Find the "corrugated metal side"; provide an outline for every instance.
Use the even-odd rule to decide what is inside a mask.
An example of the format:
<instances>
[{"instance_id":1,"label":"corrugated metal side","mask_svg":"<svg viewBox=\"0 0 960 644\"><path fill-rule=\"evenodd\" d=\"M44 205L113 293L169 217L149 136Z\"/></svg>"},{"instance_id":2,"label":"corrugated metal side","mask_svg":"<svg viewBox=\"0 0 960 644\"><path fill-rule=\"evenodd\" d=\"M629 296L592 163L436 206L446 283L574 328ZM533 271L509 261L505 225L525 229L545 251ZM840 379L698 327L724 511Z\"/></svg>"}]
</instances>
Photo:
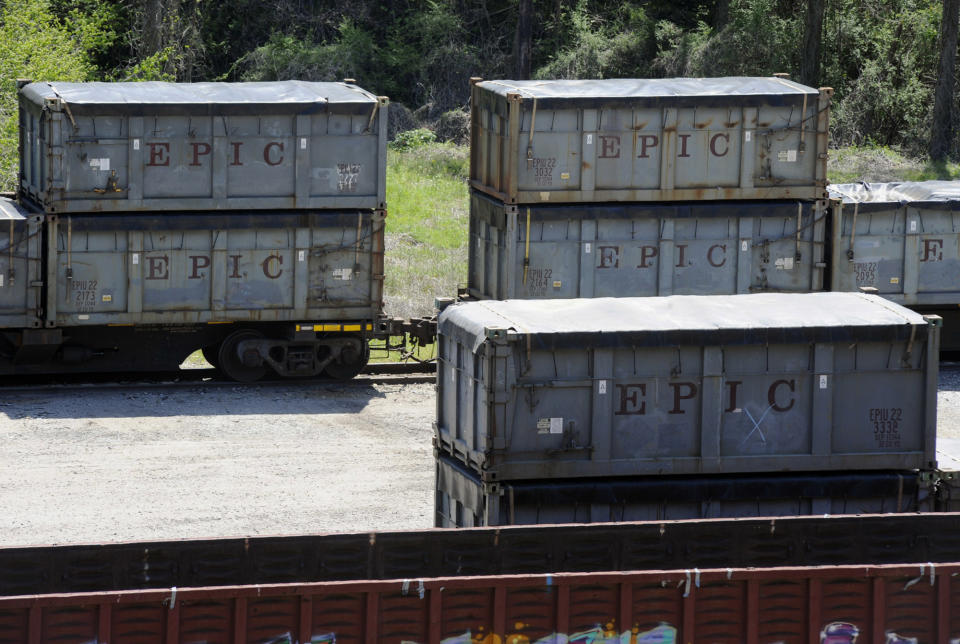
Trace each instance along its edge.
<instances>
[{"instance_id":1,"label":"corrugated metal side","mask_svg":"<svg viewBox=\"0 0 960 644\"><path fill-rule=\"evenodd\" d=\"M61 326L116 324L182 324L224 321L373 320L382 308L384 211L343 211L320 213L130 215L122 216L48 216L45 224L48 242L46 324Z\"/></svg>"},{"instance_id":2,"label":"corrugated metal side","mask_svg":"<svg viewBox=\"0 0 960 644\"><path fill-rule=\"evenodd\" d=\"M616 333L585 335L582 347L549 347L540 341L547 333L524 335L523 320L512 319L518 334L500 338L493 329L476 351L457 336L451 309L440 326L437 389L436 446L491 481L556 478L752 472L928 469L935 467L936 405L939 328L931 323L904 340L878 341L863 336L810 343L777 335L766 343L748 342L745 331L720 346L698 346L709 336L692 334L677 345L641 346L619 341ZM803 295L798 296L796 315L803 317ZM480 315L488 312L483 301L474 307Z\"/></svg>"},{"instance_id":3,"label":"corrugated metal side","mask_svg":"<svg viewBox=\"0 0 960 644\"><path fill-rule=\"evenodd\" d=\"M598 107L590 97L572 98L538 108L537 100L518 92L502 95L474 82L472 89L471 185L508 203L707 200L730 199L825 199L827 136L832 89L822 89L818 98L772 96L768 104L757 104L757 96L742 105L711 105L706 97L696 106L670 106L671 96L663 96L655 107L645 100L611 99L610 104Z\"/></svg>"},{"instance_id":4,"label":"corrugated metal side","mask_svg":"<svg viewBox=\"0 0 960 644\"><path fill-rule=\"evenodd\" d=\"M571 573L385 581L181 589L0 598L0 629L9 641L43 644L50 642L306 642L367 641L464 644L478 640L517 642L538 641L794 643L849 644L856 642L948 642L960 636L960 592L954 578L960 571L960 564L929 565L689 570L612 573Z\"/></svg>"},{"instance_id":5,"label":"corrugated metal side","mask_svg":"<svg viewBox=\"0 0 960 644\"><path fill-rule=\"evenodd\" d=\"M519 574L730 567L795 566L946 562L960 561L960 515L931 513L845 516L824 516L625 523L583 524L341 534L0 548L0 596L73 593L177 587L194 587ZM889 493L889 478L875 477L859 485L878 483Z\"/></svg>"},{"instance_id":6,"label":"corrugated metal side","mask_svg":"<svg viewBox=\"0 0 960 644\"><path fill-rule=\"evenodd\" d=\"M358 114L353 106L331 104L324 110L304 110L304 114L273 112L265 105L261 113L241 115L186 115L160 112L131 115L113 113L107 106L100 115L94 107L74 116L58 101L44 107L20 97L20 130L23 149L21 195L37 209L47 213L63 213L152 211L385 208L386 119L387 98L382 98Z\"/></svg>"},{"instance_id":7,"label":"corrugated metal side","mask_svg":"<svg viewBox=\"0 0 960 644\"><path fill-rule=\"evenodd\" d=\"M562 206L510 206L471 190L468 256L468 292L471 297L484 299L652 296L680 294L730 294L767 291L806 292L823 290L825 250L826 202L734 202L658 204L601 204Z\"/></svg>"},{"instance_id":8,"label":"corrugated metal side","mask_svg":"<svg viewBox=\"0 0 960 644\"><path fill-rule=\"evenodd\" d=\"M4 199L0 201L0 327L13 328L36 328L42 325L40 317L41 287L37 286L42 278L42 217L24 213L11 201Z\"/></svg>"},{"instance_id":9,"label":"corrugated metal side","mask_svg":"<svg viewBox=\"0 0 960 644\"><path fill-rule=\"evenodd\" d=\"M931 511L936 507L929 489L915 472L877 472L773 473L756 475L722 476L716 475L503 481L489 484L454 459L441 455L437 459L435 526L448 528L626 521L644 521L773 516L829 515Z\"/></svg>"},{"instance_id":10,"label":"corrugated metal side","mask_svg":"<svg viewBox=\"0 0 960 644\"><path fill-rule=\"evenodd\" d=\"M876 288L879 294L901 304L923 306L960 303L960 218L957 201L917 202L842 203L836 199L833 203L833 241L831 289L837 291L854 291L862 287Z\"/></svg>"}]
</instances>

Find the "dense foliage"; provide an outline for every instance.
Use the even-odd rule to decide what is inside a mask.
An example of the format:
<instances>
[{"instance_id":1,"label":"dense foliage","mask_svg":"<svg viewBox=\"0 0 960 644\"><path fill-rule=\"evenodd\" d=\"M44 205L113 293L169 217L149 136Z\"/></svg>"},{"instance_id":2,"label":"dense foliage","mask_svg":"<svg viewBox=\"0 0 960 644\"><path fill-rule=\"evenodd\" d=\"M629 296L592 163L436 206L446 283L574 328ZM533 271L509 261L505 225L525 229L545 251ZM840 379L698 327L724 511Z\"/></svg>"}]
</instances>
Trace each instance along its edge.
<instances>
[{"instance_id":1,"label":"dense foliage","mask_svg":"<svg viewBox=\"0 0 960 644\"><path fill-rule=\"evenodd\" d=\"M0 0L0 112L5 177L11 177L9 164L15 115L14 79L196 80L356 79L359 84L412 109L407 127L436 126L442 114L466 106L469 76L512 78L518 42L518 0L230 0ZM803 55L804 18L809 0L709 0L685 3L665 0L532 0L532 76L536 78L643 77L798 74ZM909 154L921 154L927 146L937 68L941 3L933 0L826 0L817 84L836 88L833 143L896 145Z\"/></svg>"}]
</instances>

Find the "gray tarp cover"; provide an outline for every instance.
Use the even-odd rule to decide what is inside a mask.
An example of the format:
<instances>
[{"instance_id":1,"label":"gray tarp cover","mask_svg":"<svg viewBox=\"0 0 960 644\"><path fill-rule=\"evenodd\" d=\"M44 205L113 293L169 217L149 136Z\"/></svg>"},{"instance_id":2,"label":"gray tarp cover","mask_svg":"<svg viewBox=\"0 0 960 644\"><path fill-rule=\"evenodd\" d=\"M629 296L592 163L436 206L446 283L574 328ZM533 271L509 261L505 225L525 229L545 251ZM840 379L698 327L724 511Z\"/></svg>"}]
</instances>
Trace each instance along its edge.
<instances>
[{"instance_id":1,"label":"gray tarp cover","mask_svg":"<svg viewBox=\"0 0 960 644\"><path fill-rule=\"evenodd\" d=\"M922 182L870 183L830 184L828 188L831 198L840 198L845 203L896 203L940 201L953 201L960 200L960 181L926 181Z\"/></svg>"},{"instance_id":2,"label":"gray tarp cover","mask_svg":"<svg viewBox=\"0 0 960 644\"><path fill-rule=\"evenodd\" d=\"M27 213L18 206L13 200L6 198L0 198L0 220L22 220L27 218Z\"/></svg>"},{"instance_id":3,"label":"gray tarp cover","mask_svg":"<svg viewBox=\"0 0 960 644\"><path fill-rule=\"evenodd\" d=\"M336 104L376 104L377 97L353 85L331 82L286 81L268 82L228 83L223 82L181 83L152 81L148 82L95 82L83 83L61 82L34 82L21 89L21 94L31 102L42 104L44 100L59 97L71 105L219 105L226 104L287 105Z\"/></svg>"},{"instance_id":4,"label":"gray tarp cover","mask_svg":"<svg viewBox=\"0 0 960 644\"><path fill-rule=\"evenodd\" d=\"M646 98L659 97L670 98L729 97L800 95L807 94L818 95L818 90L788 80L771 77L723 77L719 78L624 79L592 80L492 80L479 83L480 88L502 95L517 92L527 97L541 99L579 99L583 98L600 99Z\"/></svg>"},{"instance_id":5,"label":"gray tarp cover","mask_svg":"<svg viewBox=\"0 0 960 644\"><path fill-rule=\"evenodd\" d=\"M768 335L788 337L791 331L896 327L909 333L909 325L928 325L922 316L878 296L858 293L832 293L788 294L767 293L738 295L571 299L484 301L462 303L450 306L439 316L440 335L454 335L458 341L476 351L486 338L486 329L510 329L512 334L539 337L544 341L546 336L591 336L595 339L628 335L635 339L650 336L656 346L658 338L696 335L712 345L711 336L729 338L743 331L745 337L758 330Z\"/></svg>"}]
</instances>

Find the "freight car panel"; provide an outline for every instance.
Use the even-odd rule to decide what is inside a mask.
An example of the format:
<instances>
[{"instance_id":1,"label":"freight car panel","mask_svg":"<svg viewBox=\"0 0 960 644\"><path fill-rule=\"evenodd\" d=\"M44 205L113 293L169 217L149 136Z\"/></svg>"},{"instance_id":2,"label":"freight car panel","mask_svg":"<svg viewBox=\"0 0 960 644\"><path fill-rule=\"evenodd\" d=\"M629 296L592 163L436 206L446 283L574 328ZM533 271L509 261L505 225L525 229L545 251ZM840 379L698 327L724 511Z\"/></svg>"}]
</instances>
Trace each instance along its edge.
<instances>
[{"instance_id":1,"label":"freight car panel","mask_svg":"<svg viewBox=\"0 0 960 644\"><path fill-rule=\"evenodd\" d=\"M437 448L462 461L489 481L668 474L841 470L898 470L934 468L939 318L928 319L876 296L847 293L824 293L561 300L484 301L452 305L439 316Z\"/></svg>"},{"instance_id":2,"label":"freight car panel","mask_svg":"<svg viewBox=\"0 0 960 644\"><path fill-rule=\"evenodd\" d=\"M40 311L42 266L41 250L42 244L42 217L28 214L10 199L0 199L0 327L36 328L42 326Z\"/></svg>"},{"instance_id":3,"label":"freight car panel","mask_svg":"<svg viewBox=\"0 0 960 644\"><path fill-rule=\"evenodd\" d=\"M47 325L63 327L112 324L179 324L221 322L269 322L303 320L332 321L376 319L382 303L383 211L342 211L304 214L278 213L244 214L239 213L102 216L47 216L48 272Z\"/></svg>"},{"instance_id":4,"label":"freight car panel","mask_svg":"<svg viewBox=\"0 0 960 644\"><path fill-rule=\"evenodd\" d=\"M753 202L557 205L510 206L473 190L471 194L468 270L468 295L481 299L530 299L691 294L731 294L763 291L806 292L823 290L826 217L826 202Z\"/></svg>"},{"instance_id":5,"label":"freight car panel","mask_svg":"<svg viewBox=\"0 0 960 644\"><path fill-rule=\"evenodd\" d=\"M832 290L856 290L860 288L875 288L880 295L899 303L912 306L954 305L960 303L960 191L955 182L931 181L912 183L870 184L844 184L830 186L830 193L834 200L833 219Z\"/></svg>"},{"instance_id":6,"label":"freight car panel","mask_svg":"<svg viewBox=\"0 0 960 644\"><path fill-rule=\"evenodd\" d=\"M31 83L20 89L21 195L36 208L48 213L270 209L385 208L386 98L376 97L352 84L286 81L269 83Z\"/></svg>"},{"instance_id":7,"label":"freight car panel","mask_svg":"<svg viewBox=\"0 0 960 644\"><path fill-rule=\"evenodd\" d=\"M817 90L780 78L636 79L632 80L474 81L472 92L471 185L507 203L707 200L730 199L820 199L825 197L828 126L832 89Z\"/></svg>"},{"instance_id":8,"label":"freight car panel","mask_svg":"<svg viewBox=\"0 0 960 644\"><path fill-rule=\"evenodd\" d=\"M269 572L253 584L231 584L252 568L269 569L271 560L290 566L315 549L303 549L301 538L275 539L267 552L258 539L137 545L142 558L129 560L98 553L117 564L109 569L109 591L69 590L0 596L0 629L9 641L139 641L160 642L239 641L276 642L401 641L425 643L486 641L705 642L730 641L852 643L857 641L948 642L960 636L960 593L957 588L958 564L920 562L908 547L897 551L904 559L885 566L866 559L877 536L858 520L820 519L808 534L833 554L831 567L791 565L808 550L789 523L803 519L757 521L749 525L698 523L676 549L690 554L686 561L709 562L718 542L702 539L713 534L724 544L732 533L780 555L781 567L742 567L727 561L705 566L664 567L657 564L677 561L667 546L685 526L665 521L642 526L552 527L438 533L436 543L446 547L427 549L416 533L361 535L372 553L381 537L396 547L385 560L402 561L446 554L449 574L400 576L378 579L375 567L334 581L321 569L297 569L298 580L271 581ZM222 581L201 588L196 585L142 586L146 563L165 549L169 555L192 548L196 557L167 559L159 570L162 580L173 579L165 571L187 571L209 561L222 572ZM919 549L955 533L947 524L890 532L891 528L915 522L892 516L885 526L870 516L863 521L898 542L915 533ZM667 552L667 560L630 569L631 553L650 547ZM28 561L70 561L69 548L37 548ZM83 559L77 551L71 578L94 578L96 557ZM53 586L58 587L66 568L56 568ZM634 539L615 538L625 529L634 531ZM236 556L248 547L257 554ZM479 549L492 558L475 557ZM230 566L245 560L253 565ZM787 540L777 533L783 525Z\"/></svg>"}]
</instances>

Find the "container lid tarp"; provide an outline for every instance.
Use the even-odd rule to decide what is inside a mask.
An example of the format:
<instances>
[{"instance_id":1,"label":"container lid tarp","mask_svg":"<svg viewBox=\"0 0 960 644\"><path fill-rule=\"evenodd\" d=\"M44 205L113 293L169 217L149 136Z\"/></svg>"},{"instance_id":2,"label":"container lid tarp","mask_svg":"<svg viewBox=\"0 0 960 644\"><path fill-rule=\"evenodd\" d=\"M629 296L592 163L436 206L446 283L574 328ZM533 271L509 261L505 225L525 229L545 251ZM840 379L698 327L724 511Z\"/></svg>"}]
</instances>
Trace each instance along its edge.
<instances>
[{"instance_id":1,"label":"container lid tarp","mask_svg":"<svg viewBox=\"0 0 960 644\"><path fill-rule=\"evenodd\" d=\"M916 204L926 202L937 203L942 209L947 202L960 208L960 181L925 181L919 182L869 183L864 182L841 184L832 184L827 187L831 198L840 199L846 204L860 203L885 204Z\"/></svg>"},{"instance_id":2,"label":"container lid tarp","mask_svg":"<svg viewBox=\"0 0 960 644\"><path fill-rule=\"evenodd\" d=\"M22 208L13 200L6 198L0 198L0 220L25 220L28 216Z\"/></svg>"},{"instance_id":3,"label":"container lid tarp","mask_svg":"<svg viewBox=\"0 0 960 644\"><path fill-rule=\"evenodd\" d=\"M42 105L48 100L61 99L75 113L88 114L121 113L125 114L192 113L228 114L237 113L305 113L324 111L330 106L361 107L368 112L379 103L376 96L354 85L336 82L287 81L232 83L223 82L181 83L152 81L148 82L92 82L84 83L62 82L37 82L28 84L21 89L21 95L28 101Z\"/></svg>"},{"instance_id":4,"label":"container lid tarp","mask_svg":"<svg viewBox=\"0 0 960 644\"><path fill-rule=\"evenodd\" d=\"M593 102L603 105L647 105L660 104L679 105L708 103L712 105L774 105L800 103L804 95L818 96L818 90L784 79L773 77L723 77L717 78L623 79L589 80L494 80L479 82L478 87L502 96L516 92L525 98L536 99L543 107L557 106L564 102L581 107Z\"/></svg>"},{"instance_id":5,"label":"container lid tarp","mask_svg":"<svg viewBox=\"0 0 960 644\"><path fill-rule=\"evenodd\" d=\"M443 335L454 335L459 342L477 350L488 337L488 330L505 329L508 337L528 337L534 348L575 348L617 346L661 346L905 340L915 335L920 338L915 327L928 325L922 316L878 296L859 293L768 294L701 296L681 295L658 297L484 301L463 303L449 307L439 317L439 332Z\"/></svg>"}]
</instances>

